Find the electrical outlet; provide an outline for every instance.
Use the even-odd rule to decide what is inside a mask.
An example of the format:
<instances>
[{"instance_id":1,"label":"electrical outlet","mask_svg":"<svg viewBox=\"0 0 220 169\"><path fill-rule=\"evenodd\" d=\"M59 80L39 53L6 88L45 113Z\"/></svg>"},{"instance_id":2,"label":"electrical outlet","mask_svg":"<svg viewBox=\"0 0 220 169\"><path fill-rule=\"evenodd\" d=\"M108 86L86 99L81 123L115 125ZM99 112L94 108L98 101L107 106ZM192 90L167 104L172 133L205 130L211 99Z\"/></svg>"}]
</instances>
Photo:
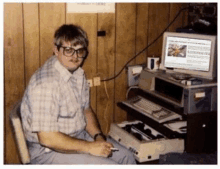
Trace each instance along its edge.
<instances>
[{"instance_id":1,"label":"electrical outlet","mask_svg":"<svg viewBox=\"0 0 220 169\"><path fill-rule=\"evenodd\" d=\"M93 82L92 79L88 79L87 82L91 88L93 86Z\"/></svg>"},{"instance_id":2,"label":"electrical outlet","mask_svg":"<svg viewBox=\"0 0 220 169\"><path fill-rule=\"evenodd\" d=\"M94 86L100 86L101 85L100 81L100 77L94 77L93 80Z\"/></svg>"}]
</instances>

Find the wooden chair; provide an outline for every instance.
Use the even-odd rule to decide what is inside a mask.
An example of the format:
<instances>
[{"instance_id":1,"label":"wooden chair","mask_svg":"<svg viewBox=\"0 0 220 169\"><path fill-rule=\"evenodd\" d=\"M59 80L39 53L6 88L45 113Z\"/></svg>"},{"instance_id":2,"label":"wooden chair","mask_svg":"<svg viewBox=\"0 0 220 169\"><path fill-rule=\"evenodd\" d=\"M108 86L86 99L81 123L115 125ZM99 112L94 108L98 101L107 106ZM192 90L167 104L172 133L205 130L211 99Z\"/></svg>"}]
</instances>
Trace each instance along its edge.
<instances>
[{"instance_id":1,"label":"wooden chair","mask_svg":"<svg viewBox=\"0 0 220 169\"><path fill-rule=\"evenodd\" d=\"M10 117L12 124L15 136L16 142L18 149L20 157L22 164L29 164L30 162L30 157L27 145L24 134L22 126L20 111L21 100L20 102L16 103L10 113Z\"/></svg>"}]
</instances>

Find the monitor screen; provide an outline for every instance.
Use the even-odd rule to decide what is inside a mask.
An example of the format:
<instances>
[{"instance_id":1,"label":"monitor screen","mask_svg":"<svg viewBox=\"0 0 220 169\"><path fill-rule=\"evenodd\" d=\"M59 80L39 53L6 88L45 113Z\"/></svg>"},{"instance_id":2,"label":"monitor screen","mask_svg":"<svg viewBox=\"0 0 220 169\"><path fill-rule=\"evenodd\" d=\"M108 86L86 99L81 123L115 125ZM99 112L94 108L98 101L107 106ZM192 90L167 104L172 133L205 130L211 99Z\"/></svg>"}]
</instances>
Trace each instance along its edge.
<instances>
[{"instance_id":1,"label":"monitor screen","mask_svg":"<svg viewBox=\"0 0 220 169\"><path fill-rule=\"evenodd\" d=\"M183 33L169 32L165 32L163 42L163 51L161 59L161 68L167 70L171 70L175 72L179 72L193 75L202 77L204 78L213 79L214 73L216 70L215 61L216 63L216 48L215 50L216 42L216 36L207 35L191 34Z\"/></svg>"},{"instance_id":2,"label":"monitor screen","mask_svg":"<svg viewBox=\"0 0 220 169\"><path fill-rule=\"evenodd\" d=\"M171 67L187 69L198 70L207 71L209 70L210 62L210 58L211 42L210 40L194 39L189 38L173 37L167 37L167 43L165 57L165 67Z\"/></svg>"}]
</instances>

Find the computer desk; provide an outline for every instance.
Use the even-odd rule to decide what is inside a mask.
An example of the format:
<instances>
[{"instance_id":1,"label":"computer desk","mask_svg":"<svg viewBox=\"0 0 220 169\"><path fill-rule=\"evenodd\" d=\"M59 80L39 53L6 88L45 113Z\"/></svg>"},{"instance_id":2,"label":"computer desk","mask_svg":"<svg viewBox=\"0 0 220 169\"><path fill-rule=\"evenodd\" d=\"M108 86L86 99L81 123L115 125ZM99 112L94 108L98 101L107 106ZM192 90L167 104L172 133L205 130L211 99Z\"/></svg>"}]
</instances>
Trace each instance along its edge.
<instances>
[{"instance_id":1,"label":"computer desk","mask_svg":"<svg viewBox=\"0 0 220 169\"><path fill-rule=\"evenodd\" d=\"M194 113L186 115L183 115L183 119L187 120L187 134L181 134L174 132L163 126L163 124L159 124L153 120L129 107L125 105L120 102L116 105L127 112L127 120L140 120L154 128L158 131L161 132L170 138L185 138L185 152L181 155L185 157L182 163L192 163L187 158L189 155L190 159L193 154L198 160L200 155L207 156L214 156L214 159L211 161L217 162L216 158L217 158L217 111L210 112ZM142 90L137 88L132 88L128 94L128 99L137 95L141 95L145 97L153 97ZM162 163L160 159L158 160L142 163L143 164L157 164ZM166 103L160 103L165 105L162 106L167 106L166 108L170 107L172 109L176 109L170 105ZM176 111L182 111L180 109ZM157 99L155 97L155 102ZM157 101L161 102L161 100Z\"/></svg>"}]
</instances>

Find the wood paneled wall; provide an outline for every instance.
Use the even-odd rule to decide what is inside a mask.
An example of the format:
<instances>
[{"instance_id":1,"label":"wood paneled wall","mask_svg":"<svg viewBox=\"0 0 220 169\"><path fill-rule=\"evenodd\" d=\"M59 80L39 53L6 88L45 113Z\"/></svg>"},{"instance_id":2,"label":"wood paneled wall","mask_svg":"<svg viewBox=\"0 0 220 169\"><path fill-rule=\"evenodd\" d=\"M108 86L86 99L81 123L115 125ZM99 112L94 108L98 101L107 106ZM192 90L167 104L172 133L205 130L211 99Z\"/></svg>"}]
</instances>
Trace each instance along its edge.
<instances>
[{"instance_id":1,"label":"wood paneled wall","mask_svg":"<svg viewBox=\"0 0 220 169\"><path fill-rule=\"evenodd\" d=\"M73 23L82 26L88 33L90 43L89 48L89 55L83 67L86 73L88 80L99 75L103 80L112 77L119 72L126 62L154 40L166 27L175 16L181 8L185 7L188 4L174 3L117 3L115 13L84 14L66 13L66 3L5 3L4 6L4 164L13 164L20 163L18 154L15 143L9 118L9 114L12 107L23 95L25 89L31 76L52 54L54 31L61 25L65 23ZM127 75L124 69L122 74L113 80L101 83L101 86L91 88L91 104L100 122L103 132L107 133L111 123L126 120L126 113L117 107L116 103L125 99L127 88ZM161 56L162 38L160 39L130 63L130 65L146 63L146 58L153 55L157 56ZM183 12L169 29L169 31L174 31L178 27L187 26L187 12ZM106 31L106 36L102 37L97 37L97 31Z\"/></svg>"}]
</instances>

